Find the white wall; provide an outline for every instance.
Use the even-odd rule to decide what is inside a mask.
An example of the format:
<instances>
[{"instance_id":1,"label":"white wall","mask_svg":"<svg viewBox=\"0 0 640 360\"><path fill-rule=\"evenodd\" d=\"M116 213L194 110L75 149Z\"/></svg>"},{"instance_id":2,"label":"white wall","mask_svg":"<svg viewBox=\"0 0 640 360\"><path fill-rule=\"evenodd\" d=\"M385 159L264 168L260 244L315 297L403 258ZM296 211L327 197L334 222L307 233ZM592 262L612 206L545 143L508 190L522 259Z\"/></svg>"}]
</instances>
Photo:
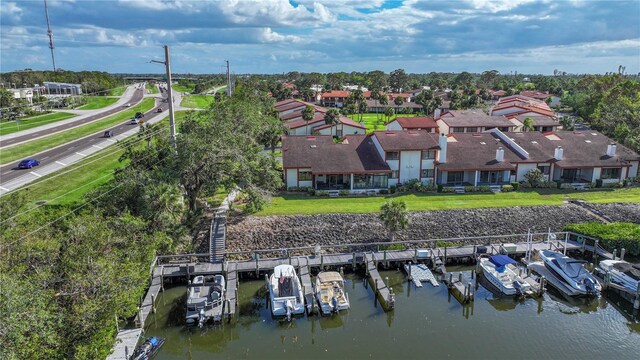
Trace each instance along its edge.
<instances>
[{"instance_id":1,"label":"white wall","mask_svg":"<svg viewBox=\"0 0 640 360\"><path fill-rule=\"evenodd\" d=\"M592 172L592 177L591 182L595 182L597 180L595 179L600 179L601 175L601 168L594 168ZM603 182L608 182L609 179L605 179L607 180L603 180ZM618 180L614 181L617 182L617 181Z\"/></svg>"},{"instance_id":2,"label":"white wall","mask_svg":"<svg viewBox=\"0 0 640 360\"><path fill-rule=\"evenodd\" d=\"M519 163L517 169L516 180L514 181L524 181L526 180L524 176L529 171L537 168L537 164L535 163Z\"/></svg>"},{"instance_id":3,"label":"white wall","mask_svg":"<svg viewBox=\"0 0 640 360\"><path fill-rule=\"evenodd\" d=\"M449 127L442 119L436 121L437 125L438 125L440 134L448 134L449 132Z\"/></svg>"},{"instance_id":4,"label":"white wall","mask_svg":"<svg viewBox=\"0 0 640 360\"><path fill-rule=\"evenodd\" d=\"M421 151L400 151L400 172L399 177L401 183L405 183L412 179L420 179L420 178Z\"/></svg>"},{"instance_id":5,"label":"white wall","mask_svg":"<svg viewBox=\"0 0 640 360\"><path fill-rule=\"evenodd\" d=\"M336 125L332 127L319 130L319 134L324 135L336 135L338 130L342 130L343 131L343 135L364 134L366 133L366 130L348 125Z\"/></svg>"},{"instance_id":6,"label":"white wall","mask_svg":"<svg viewBox=\"0 0 640 360\"><path fill-rule=\"evenodd\" d=\"M286 169L286 178L287 188L293 187L297 187L298 186L297 181L297 175L298 169Z\"/></svg>"},{"instance_id":7,"label":"white wall","mask_svg":"<svg viewBox=\"0 0 640 360\"><path fill-rule=\"evenodd\" d=\"M639 164L640 162L636 161L632 161L631 164L631 166L629 170L629 177L636 177L640 175L639 173L638 175ZM624 176L627 174L623 175Z\"/></svg>"},{"instance_id":8,"label":"white wall","mask_svg":"<svg viewBox=\"0 0 640 360\"><path fill-rule=\"evenodd\" d=\"M371 138L378 153L383 160L385 157L385 153L383 149L376 136L374 135L375 136L371 136Z\"/></svg>"},{"instance_id":9,"label":"white wall","mask_svg":"<svg viewBox=\"0 0 640 360\"><path fill-rule=\"evenodd\" d=\"M395 131L398 130L402 130L402 128L400 125L397 120L395 120L387 124L386 128L387 130L391 130Z\"/></svg>"}]
</instances>

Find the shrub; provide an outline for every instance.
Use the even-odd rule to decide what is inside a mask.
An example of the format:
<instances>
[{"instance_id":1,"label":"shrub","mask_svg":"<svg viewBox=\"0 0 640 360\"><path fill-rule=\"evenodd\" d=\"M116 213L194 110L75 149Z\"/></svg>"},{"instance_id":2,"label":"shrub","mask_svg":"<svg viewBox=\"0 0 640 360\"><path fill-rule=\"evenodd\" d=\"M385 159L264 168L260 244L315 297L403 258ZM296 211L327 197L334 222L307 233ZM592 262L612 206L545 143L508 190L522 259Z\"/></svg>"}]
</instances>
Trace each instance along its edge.
<instances>
[{"instance_id":1,"label":"shrub","mask_svg":"<svg viewBox=\"0 0 640 360\"><path fill-rule=\"evenodd\" d=\"M328 191L319 190L318 189L315 193L316 196L320 197L327 196L329 195Z\"/></svg>"},{"instance_id":2,"label":"shrub","mask_svg":"<svg viewBox=\"0 0 640 360\"><path fill-rule=\"evenodd\" d=\"M308 190L307 190L309 194L309 195L314 196L316 192L316 190L312 188L308 188Z\"/></svg>"},{"instance_id":3,"label":"shrub","mask_svg":"<svg viewBox=\"0 0 640 360\"><path fill-rule=\"evenodd\" d=\"M466 193L469 192L474 192L476 191L476 187L474 186L466 186L465 185L464 190Z\"/></svg>"},{"instance_id":4,"label":"shrub","mask_svg":"<svg viewBox=\"0 0 640 360\"><path fill-rule=\"evenodd\" d=\"M511 185L516 192L519 188L520 183L518 182L511 182Z\"/></svg>"},{"instance_id":5,"label":"shrub","mask_svg":"<svg viewBox=\"0 0 640 360\"><path fill-rule=\"evenodd\" d=\"M503 192L510 192L514 190L514 187L511 185L502 185L501 190Z\"/></svg>"},{"instance_id":6,"label":"shrub","mask_svg":"<svg viewBox=\"0 0 640 360\"><path fill-rule=\"evenodd\" d=\"M443 185L441 184L437 184L437 192L441 193L442 191L443 193Z\"/></svg>"},{"instance_id":7,"label":"shrub","mask_svg":"<svg viewBox=\"0 0 640 360\"><path fill-rule=\"evenodd\" d=\"M482 185L478 187L478 191L486 193L491 192L491 187L487 185Z\"/></svg>"},{"instance_id":8,"label":"shrub","mask_svg":"<svg viewBox=\"0 0 640 360\"><path fill-rule=\"evenodd\" d=\"M527 182L529 182L532 187L537 187L538 184L544 180L544 176L542 172L538 169L536 168L531 170L524 174L524 178L525 178Z\"/></svg>"},{"instance_id":9,"label":"shrub","mask_svg":"<svg viewBox=\"0 0 640 360\"><path fill-rule=\"evenodd\" d=\"M348 196L349 194L349 190L343 189L339 191L339 196Z\"/></svg>"},{"instance_id":10,"label":"shrub","mask_svg":"<svg viewBox=\"0 0 640 360\"><path fill-rule=\"evenodd\" d=\"M601 188L603 185L603 180L601 179L596 179L596 180L595 184L596 183L595 187L597 188Z\"/></svg>"},{"instance_id":11,"label":"shrub","mask_svg":"<svg viewBox=\"0 0 640 360\"><path fill-rule=\"evenodd\" d=\"M389 190L385 189L383 189L379 191L379 193L384 195L389 194Z\"/></svg>"},{"instance_id":12,"label":"shrub","mask_svg":"<svg viewBox=\"0 0 640 360\"><path fill-rule=\"evenodd\" d=\"M590 223L572 224L565 226L564 231L571 231L600 239L602 247L611 252L615 249L620 249L625 248L627 254L634 256L640 256L640 224L623 222L617 222L606 224L598 222L588 222Z\"/></svg>"},{"instance_id":13,"label":"shrub","mask_svg":"<svg viewBox=\"0 0 640 360\"><path fill-rule=\"evenodd\" d=\"M292 192L296 192L298 189L298 187L292 186L293 187L288 187L287 190Z\"/></svg>"},{"instance_id":14,"label":"shrub","mask_svg":"<svg viewBox=\"0 0 640 360\"><path fill-rule=\"evenodd\" d=\"M566 190L568 189L572 189L572 184L570 183L560 183L559 188L562 189Z\"/></svg>"},{"instance_id":15,"label":"shrub","mask_svg":"<svg viewBox=\"0 0 640 360\"><path fill-rule=\"evenodd\" d=\"M391 185L389 188L389 193L393 194L396 193L397 189L397 186L395 185Z\"/></svg>"},{"instance_id":16,"label":"shrub","mask_svg":"<svg viewBox=\"0 0 640 360\"><path fill-rule=\"evenodd\" d=\"M531 187L530 183L526 182L522 182L521 184L520 182L519 188L526 189L532 188Z\"/></svg>"},{"instance_id":17,"label":"shrub","mask_svg":"<svg viewBox=\"0 0 640 360\"><path fill-rule=\"evenodd\" d=\"M407 187L403 185L399 185L398 187L397 185L397 192L402 193L402 192L406 192L407 191Z\"/></svg>"},{"instance_id":18,"label":"shrub","mask_svg":"<svg viewBox=\"0 0 640 360\"><path fill-rule=\"evenodd\" d=\"M421 185L422 185L419 179L413 179L409 180L405 186L410 190L418 191Z\"/></svg>"},{"instance_id":19,"label":"shrub","mask_svg":"<svg viewBox=\"0 0 640 360\"><path fill-rule=\"evenodd\" d=\"M455 189L452 187L444 187L442 190L443 193L451 193L455 192Z\"/></svg>"}]
</instances>

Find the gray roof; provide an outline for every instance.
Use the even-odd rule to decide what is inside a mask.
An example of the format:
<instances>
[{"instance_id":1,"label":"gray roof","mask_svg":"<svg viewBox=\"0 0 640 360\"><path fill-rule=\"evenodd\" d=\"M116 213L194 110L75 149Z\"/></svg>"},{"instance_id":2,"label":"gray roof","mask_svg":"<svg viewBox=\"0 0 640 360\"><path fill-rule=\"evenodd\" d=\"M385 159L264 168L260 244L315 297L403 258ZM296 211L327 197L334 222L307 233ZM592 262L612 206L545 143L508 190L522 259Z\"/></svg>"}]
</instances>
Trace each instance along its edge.
<instances>
[{"instance_id":1,"label":"gray roof","mask_svg":"<svg viewBox=\"0 0 640 360\"><path fill-rule=\"evenodd\" d=\"M440 119L446 123L450 127L512 127L515 125L502 115L498 116L490 116L483 111L478 109L471 109L469 110L450 110L441 115Z\"/></svg>"},{"instance_id":2,"label":"gray roof","mask_svg":"<svg viewBox=\"0 0 640 360\"><path fill-rule=\"evenodd\" d=\"M376 136L384 151L421 150L435 149L439 148L438 139L426 130L400 130L398 131L375 131L372 136Z\"/></svg>"}]
</instances>

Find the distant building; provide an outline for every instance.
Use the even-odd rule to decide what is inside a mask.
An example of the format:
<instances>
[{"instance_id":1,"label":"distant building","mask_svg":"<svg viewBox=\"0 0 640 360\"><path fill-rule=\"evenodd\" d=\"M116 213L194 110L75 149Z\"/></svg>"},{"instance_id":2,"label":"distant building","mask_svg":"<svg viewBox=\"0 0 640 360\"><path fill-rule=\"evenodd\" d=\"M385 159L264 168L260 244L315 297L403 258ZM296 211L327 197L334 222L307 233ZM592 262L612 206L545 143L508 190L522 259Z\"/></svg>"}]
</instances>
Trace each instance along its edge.
<instances>
[{"instance_id":1,"label":"distant building","mask_svg":"<svg viewBox=\"0 0 640 360\"><path fill-rule=\"evenodd\" d=\"M78 95L82 94L81 84L75 84L52 82L44 82L43 85L42 95Z\"/></svg>"},{"instance_id":2,"label":"distant building","mask_svg":"<svg viewBox=\"0 0 640 360\"><path fill-rule=\"evenodd\" d=\"M16 89L9 89L9 91L13 94L13 98L16 99L26 99L30 105L33 101L33 93L35 91L31 88L20 88Z\"/></svg>"}]
</instances>

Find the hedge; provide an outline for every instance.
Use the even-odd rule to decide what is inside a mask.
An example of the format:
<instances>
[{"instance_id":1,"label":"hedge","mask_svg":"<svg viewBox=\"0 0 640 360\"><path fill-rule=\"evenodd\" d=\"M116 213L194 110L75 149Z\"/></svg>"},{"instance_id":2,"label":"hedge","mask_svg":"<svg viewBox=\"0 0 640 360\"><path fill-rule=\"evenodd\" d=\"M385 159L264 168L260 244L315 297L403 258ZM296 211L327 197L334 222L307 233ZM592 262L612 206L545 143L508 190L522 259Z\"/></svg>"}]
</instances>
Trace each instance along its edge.
<instances>
[{"instance_id":1,"label":"hedge","mask_svg":"<svg viewBox=\"0 0 640 360\"><path fill-rule=\"evenodd\" d=\"M611 252L616 248L619 252L621 248L626 248L626 253L635 256L640 256L640 224L624 222L617 222L606 224L595 222L588 222L590 223L572 224L565 226L564 230L578 233L597 238L602 241L602 246L607 250Z\"/></svg>"}]
</instances>

